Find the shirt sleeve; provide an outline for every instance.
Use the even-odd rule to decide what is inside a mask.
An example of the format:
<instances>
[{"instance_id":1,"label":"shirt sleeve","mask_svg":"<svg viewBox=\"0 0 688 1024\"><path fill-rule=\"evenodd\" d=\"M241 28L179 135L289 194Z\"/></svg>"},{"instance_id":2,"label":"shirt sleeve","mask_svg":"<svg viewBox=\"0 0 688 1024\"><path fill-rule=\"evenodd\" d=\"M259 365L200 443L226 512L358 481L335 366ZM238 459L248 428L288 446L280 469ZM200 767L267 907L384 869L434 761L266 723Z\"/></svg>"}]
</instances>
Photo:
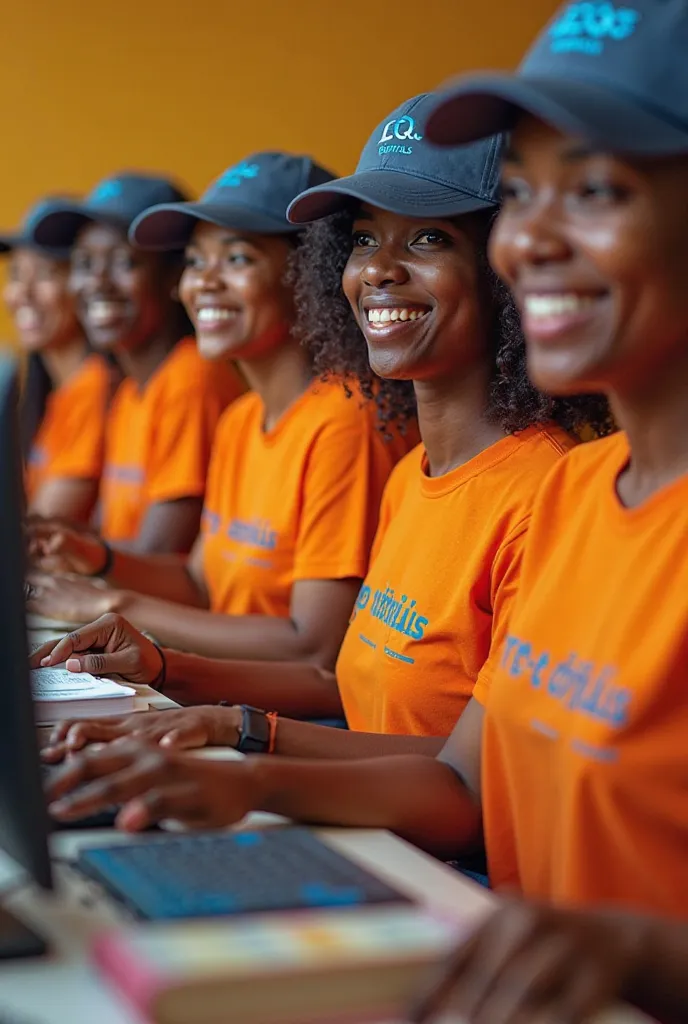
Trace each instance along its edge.
<instances>
[{"instance_id":1,"label":"shirt sleeve","mask_svg":"<svg viewBox=\"0 0 688 1024\"><path fill-rule=\"evenodd\" d=\"M518 592L525 546L530 517L527 522L520 525L516 534L512 534L501 546L493 563L491 579L492 631L489 654L477 677L473 691L473 697L485 707L488 701L491 681L502 654L503 645L506 638L515 600Z\"/></svg>"},{"instance_id":2,"label":"shirt sleeve","mask_svg":"<svg viewBox=\"0 0 688 1024\"><path fill-rule=\"evenodd\" d=\"M61 410L60 422L54 425L59 433L59 443L55 445L53 457L48 468L48 474L51 479L76 478L90 480L99 480L103 466L106 411L106 395L101 391L94 390L93 392L84 392L74 395L69 410Z\"/></svg>"},{"instance_id":3,"label":"shirt sleeve","mask_svg":"<svg viewBox=\"0 0 688 1024\"><path fill-rule=\"evenodd\" d=\"M179 388L169 392L159 404L156 417L155 432L147 469L146 492L150 504L191 497L202 498L205 492L207 474L215 431L225 403L219 394L199 381L185 389Z\"/></svg>"},{"instance_id":4,"label":"shirt sleeve","mask_svg":"<svg viewBox=\"0 0 688 1024\"><path fill-rule=\"evenodd\" d=\"M327 424L316 439L310 454L304 480L304 489L294 568L294 579L324 579L363 578L367 571L371 547L377 524L383 490L393 464L393 457L366 417L361 416L359 425Z\"/></svg>"}]
</instances>

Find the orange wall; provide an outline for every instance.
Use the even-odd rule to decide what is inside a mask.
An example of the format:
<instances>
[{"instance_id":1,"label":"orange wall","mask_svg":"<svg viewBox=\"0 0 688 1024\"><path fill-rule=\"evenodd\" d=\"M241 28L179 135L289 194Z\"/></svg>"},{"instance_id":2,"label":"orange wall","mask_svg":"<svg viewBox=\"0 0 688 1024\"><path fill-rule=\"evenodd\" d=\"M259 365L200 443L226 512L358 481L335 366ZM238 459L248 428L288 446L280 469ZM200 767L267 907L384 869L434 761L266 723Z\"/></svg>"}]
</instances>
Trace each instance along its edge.
<instances>
[{"instance_id":1,"label":"orange wall","mask_svg":"<svg viewBox=\"0 0 688 1024\"><path fill-rule=\"evenodd\" d=\"M339 173L349 172L374 124L405 98L433 87L457 71L479 67L512 67L535 33L556 7L556 0L491 0L339 0L337 4L323 0L191 0L27 0L3 5L0 35L0 83L3 153L0 162L0 225L12 226L32 199L48 191L81 191L112 170L134 167L170 170L197 191L222 169L251 150L276 147L311 152ZM0 316L0 341L12 336L4 312Z\"/></svg>"}]
</instances>

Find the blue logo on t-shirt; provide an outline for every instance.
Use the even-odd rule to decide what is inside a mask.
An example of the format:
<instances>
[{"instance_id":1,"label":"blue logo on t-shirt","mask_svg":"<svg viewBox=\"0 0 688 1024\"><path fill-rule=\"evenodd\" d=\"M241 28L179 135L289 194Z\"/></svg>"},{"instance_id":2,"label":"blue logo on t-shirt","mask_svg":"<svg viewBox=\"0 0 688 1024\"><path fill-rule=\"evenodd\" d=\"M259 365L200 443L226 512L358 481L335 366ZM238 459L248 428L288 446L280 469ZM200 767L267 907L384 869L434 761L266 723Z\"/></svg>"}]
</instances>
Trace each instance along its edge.
<instances>
[{"instance_id":1,"label":"blue logo on t-shirt","mask_svg":"<svg viewBox=\"0 0 688 1024\"><path fill-rule=\"evenodd\" d=\"M635 31L641 16L638 10L627 7L616 7L610 2L599 3L583 2L571 4L549 29L550 48L553 53L581 53L589 55L602 55L607 41L622 41L632 36Z\"/></svg>"}]
</instances>

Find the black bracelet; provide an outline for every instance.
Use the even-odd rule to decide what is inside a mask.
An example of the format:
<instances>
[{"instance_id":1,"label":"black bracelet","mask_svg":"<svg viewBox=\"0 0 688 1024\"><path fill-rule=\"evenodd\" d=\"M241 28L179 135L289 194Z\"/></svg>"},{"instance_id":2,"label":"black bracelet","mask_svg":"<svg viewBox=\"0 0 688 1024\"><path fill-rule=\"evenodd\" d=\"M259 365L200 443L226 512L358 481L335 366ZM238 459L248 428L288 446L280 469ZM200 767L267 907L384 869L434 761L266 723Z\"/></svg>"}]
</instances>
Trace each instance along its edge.
<instances>
[{"instance_id":1,"label":"black bracelet","mask_svg":"<svg viewBox=\"0 0 688 1024\"><path fill-rule=\"evenodd\" d=\"M112 570L114 561L114 551L106 541L102 539L99 539L103 549L105 558L103 566L90 575L93 577L104 577L110 574Z\"/></svg>"},{"instance_id":2,"label":"black bracelet","mask_svg":"<svg viewBox=\"0 0 688 1024\"><path fill-rule=\"evenodd\" d=\"M162 647L154 641L151 641L160 654L161 660L161 667L160 671L153 682L149 686L164 695L164 687L166 682L167 668L166 656Z\"/></svg>"}]
</instances>

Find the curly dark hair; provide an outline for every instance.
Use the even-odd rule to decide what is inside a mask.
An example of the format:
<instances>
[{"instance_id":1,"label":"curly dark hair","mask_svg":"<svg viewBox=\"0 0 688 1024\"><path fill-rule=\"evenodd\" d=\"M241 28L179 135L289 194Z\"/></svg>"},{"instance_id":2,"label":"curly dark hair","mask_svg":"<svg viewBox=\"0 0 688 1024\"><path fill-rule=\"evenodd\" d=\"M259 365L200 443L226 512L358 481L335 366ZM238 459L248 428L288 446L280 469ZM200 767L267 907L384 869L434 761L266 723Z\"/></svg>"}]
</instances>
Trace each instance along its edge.
<instances>
[{"instance_id":1,"label":"curly dark hair","mask_svg":"<svg viewBox=\"0 0 688 1024\"><path fill-rule=\"evenodd\" d=\"M364 397L377 403L381 425L402 424L416 415L416 400L412 382L380 379L370 367L367 346L341 288L342 275L352 248L353 209L348 209L331 215L310 225L294 254L292 275L297 313L296 332L311 353L315 373L325 379L335 377L358 383ZM554 421L573 434L588 428L602 437L615 429L606 399L598 394L553 398L537 390L527 375L525 342L518 312L509 291L490 268L487 255L487 241L495 216L493 211L478 215L480 240L478 256L485 293L494 310L491 344L494 367L490 386L488 416L510 434L535 424Z\"/></svg>"}]
</instances>

